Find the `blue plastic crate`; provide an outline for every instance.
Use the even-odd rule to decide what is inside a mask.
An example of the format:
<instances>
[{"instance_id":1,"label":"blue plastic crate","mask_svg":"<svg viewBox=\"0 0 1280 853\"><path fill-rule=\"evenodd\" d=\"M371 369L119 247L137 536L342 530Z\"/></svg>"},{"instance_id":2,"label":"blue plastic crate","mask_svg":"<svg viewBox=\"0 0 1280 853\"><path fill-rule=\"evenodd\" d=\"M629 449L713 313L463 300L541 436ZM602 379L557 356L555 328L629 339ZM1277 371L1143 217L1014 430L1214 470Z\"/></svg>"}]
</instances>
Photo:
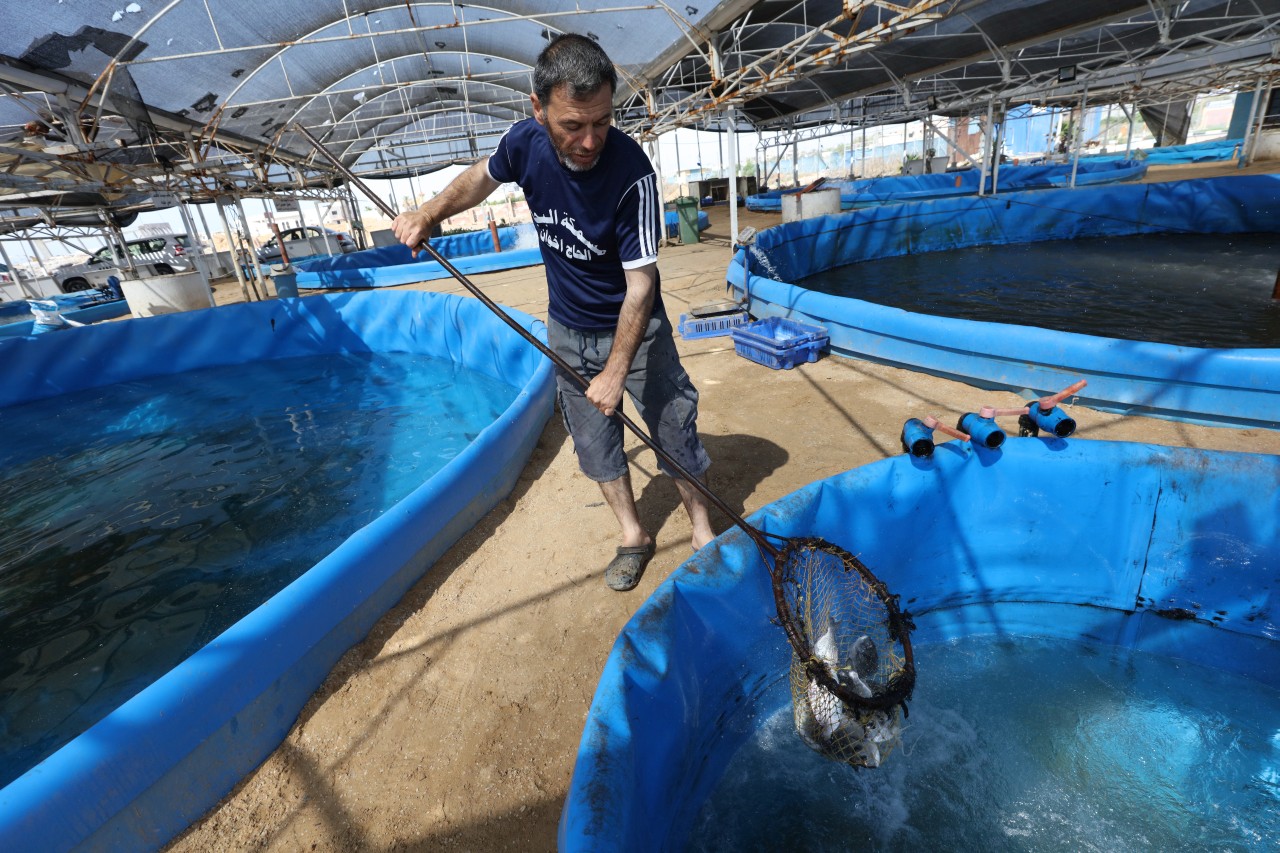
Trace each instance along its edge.
<instances>
[{"instance_id":1,"label":"blue plastic crate","mask_svg":"<svg viewBox=\"0 0 1280 853\"><path fill-rule=\"evenodd\" d=\"M771 317L730 331L737 354L773 369L791 369L798 364L817 361L820 353L829 343L829 334L825 328L784 318Z\"/></svg>"},{"instance_id":2,"label":"blue plastic crate","mask_svg":"<svg viewBox=\"0 0 1280 853\"><path fill-rule=\"evenodd\" d=\"M680 315L678 330L683 339L695 339L729 335L732 329L744 326L750 323L750 316L744 311L727 314L702 318L690 317L684 314Z\"/></svg>"}]
</instances>

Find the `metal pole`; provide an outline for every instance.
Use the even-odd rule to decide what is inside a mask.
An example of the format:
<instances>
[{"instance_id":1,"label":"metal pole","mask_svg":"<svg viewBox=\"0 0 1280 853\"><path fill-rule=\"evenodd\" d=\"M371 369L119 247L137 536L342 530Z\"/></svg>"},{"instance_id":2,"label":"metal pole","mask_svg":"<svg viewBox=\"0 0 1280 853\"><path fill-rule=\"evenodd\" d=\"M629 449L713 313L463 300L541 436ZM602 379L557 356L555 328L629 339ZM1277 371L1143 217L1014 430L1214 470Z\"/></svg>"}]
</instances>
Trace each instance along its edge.
<instances>
[{"instance_id":1,"label":"metal pole","mask_svg":"<svg viewBox=\"0 0 1280 853\"><path fill-rule=\"evenodd\" d=\"M122 231L117 223L110 216L106 210L100 209L99 214L110 233L109 241L115 241L113 245L113 255L117 247L123 254L124 261L130 276L134 279L139 278L138 271Z\"/></svg>"},{"instance_id":2,"label":"metal pole","mask_svg":"<svg viewBox=\"0 0 1280 853\"><path fill-rule=\"evenodd\" d=\"M1248 118L1246 125L1245 134L1237 161L1238 168L1243 168L1246 164L1247 155L1252 141L1254 120L1259 106L1263 81L1260 77L1257 83L1251 100Z\"/></svg>"},{"instance_id":3,"label":"metal pole","mask_svg":"<svg viewBox=\"0 0 1280 853\"><path fill-rule=\"evenodd\" d=\"M1001 120L996 125L996 131L993 146L992 191L993 196L998 193L998 183L1007 119L1007 104L1002 104Z\"/></svg>"},{"instance_id":4,"label":"metal pole","mask_svg":"<svg viewBox=\"0 0 1280 853\"><path fill-rule=\"evenodd\" d=\"M192 257L192 261L208 293L211 308L215 304L209 273L207 269L199 263L196 257ZM188 233L189 237L189 244L194 242L190 238L195 232L194 224L184 203L179 202L178 206L180 214Z\"/></svg>"},{"instance_id":5,"label":"metal pole","mask_svg":"<svg viewBox=\"0 0 1280 853\"><path fill-rule=\"evenodd\" d=\"M258 284L259 276L256 252L256 247L250 233L247 215L243 208L241 198L237 195L232 195L243 227L242 235L248 251L247 261L254 266L255 274L249 278L249 288L253 293L256 300L261 301L263 297L259 291Z\"/></svg>"},{"instance_id":6,"label":"metal pole","mask_svg":"<svg viewBox=\"0 0 1280 853\"><path fill-rule=\"evenodd\" d=\"M22 292L29 298L39 298L33 289L29 288L23 280L21 274L13 264L4 248L3 241L0 239L0 257L11 274L14 281Z\"/></svg>"},{"instance_id":7,"label":"metal pole","mask_svg":"<svg viewBox=\"0 0 1280 853\"><path fill-rule=\"evenodd\" d=\"M1262 129L1266 119L1268 106L1272 95L1274 83L1269 82L1265 93L1262 97L1257 111L1256 122L1252 139L1249 146L1245 165L1250 165L1253 161L1258 143L1262 133Z\"/></svg>"},{"instance_id":8,"label":"metal pole","mask_svg":"<svg viewBox=\"0 0 1280 853\"><path fill-rule=\"evenodd\" d=\"M357 201L349 186L346 190L346 200L350 214L348 220L359 237L358 244L360 249L369 248L371 242L364 224L362 215L359 209ZM512 217L514 222L514 211L512 211Z\"/></svg>"},{"instance_id":9,"label":"metal pole","mask_svg":"<svg viewBox=\"0 0 1280 853\"><path fill-rule=\"evenodd\" d=\"M798 166L798 138L793 135L792 142L793 177L793 186L799 187L800 185Z\"/></svg>"},{"instance_id":10,"label":"metal pole","mask_svg":"<svg viewBox=\"0 0 1280 853\"><path fill-rule=\"evenodd\" d=\"M1086 82L1081 94L1078 119L1075 123L1074 132L1073 157L1071 174L1069 186L1075 189L1080 152L1083 142L1083 129L1085 118L1088 85Z\"/></svg>"},{"instance_id":11,"label":"metal pole","mask_svg":"<svg viewBox=\"0 0 1280 853\"><path fill-rule=\"evenodd\" d=\"M1131 152L1132 138L1134 126L1134 122L1137 112L1136 103L1134 103L1132 111L1126 110L1123 104L1120 105L1128 120L1128 126L1125 149L1125 160L1129 158Z\"/></svg>"},{"instance_id":12,"label":"metal pole","mask_svg":"<svg viewBox=\"0 0 1280 853\"><path fill-rule=\"evenodd\" d=\"M210 264L212 265L218 258L216 246L212 233L208 225L207 220L204 214L202 205L194 205L198 214L204 230L211 256ZM218 266L220 272L222 268L219 261Z\"/></svg>"},{"instance_id":13,"label":"metal pole","mask_svg":"<svg viewBox=\"0 0 1280 853\"><path fill-rule=\"evenodd\" d=\"M236 243L225 210L226 205L221 202L215 202L217 208L224 227L224 233L227 239L229 255L235 276L240 286L243 301L247 303L251 301L243 270L238 255Z\"/></svg>"},{"instance_id":14,"label":"metal pole","mask_svg":"<svg viewBox=\"0 0 1280 853\"><path fill-rule=\"evenodd\" d=\"M993 100L989 100L986 118L983 128L983 150L978 193L979 197L986 196L986 181L990 159L992 121L993 117Z\"/></svg>"},{"instance_id":15,"label":"metal pole","mask_svg":"<svg viewBox=\"0 0 1280 853\"><path fill-rule=\"evenodd\" d=\"M933 122L926 118L924 121L928 127L954 151L966 160L970 165L977 166L971 156L964 151L951 139L949 135L936 126Z\"/></svg>"},{"instance_id":16,"label":"metal pole","mask_svg":"<svg viewBox=\"0 0 1280 853\"><path fill-rule=\"evenodd\" d=\"M737 162L736 118L734 106L726 105L726 115L728 123L728 144L730 164L729 175L729 190L728 199L730 207L730 227L731 243L737 240L738 230L738 193Z\"/></svg>"},{"instance_id":17,"label":"metal pole","mask_svg":"<svg viewBox=\"0 0 1280 853\"><path fill-rule=\"evenodd\" d=\"M675 150L677 169L677 184L680 188L677 193L682 196L686 195L682 181L682 168L680 160L679 137L679 129L677 128L672 134L672 138Z\"/></svg>"}]
</instances>

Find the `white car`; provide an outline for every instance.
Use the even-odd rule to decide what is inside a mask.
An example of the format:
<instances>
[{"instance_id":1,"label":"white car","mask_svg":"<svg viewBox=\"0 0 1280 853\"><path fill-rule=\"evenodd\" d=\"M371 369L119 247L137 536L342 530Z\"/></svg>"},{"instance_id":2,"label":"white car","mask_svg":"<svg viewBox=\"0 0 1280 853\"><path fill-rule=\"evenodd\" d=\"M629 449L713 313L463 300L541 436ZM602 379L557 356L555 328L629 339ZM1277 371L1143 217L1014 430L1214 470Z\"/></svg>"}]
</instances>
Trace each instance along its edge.
<instances>
[{"instance_id":1,"label":"white car","mask_svg":"<svg viewBox=\"0 0 1280 853\"><path fill-rule=\"evenodd\" d=\"M194 271L195 265L187 253L191 247L187 234L165 234L129 240L126 244L136 270L144 277ZM61 268L53 273L52 278L64 294L107 286L110 276L120 277L121 270L127 270L128 266L119 247L110 245L99 250L84 263Z\"/></svg>"}]
</instances>

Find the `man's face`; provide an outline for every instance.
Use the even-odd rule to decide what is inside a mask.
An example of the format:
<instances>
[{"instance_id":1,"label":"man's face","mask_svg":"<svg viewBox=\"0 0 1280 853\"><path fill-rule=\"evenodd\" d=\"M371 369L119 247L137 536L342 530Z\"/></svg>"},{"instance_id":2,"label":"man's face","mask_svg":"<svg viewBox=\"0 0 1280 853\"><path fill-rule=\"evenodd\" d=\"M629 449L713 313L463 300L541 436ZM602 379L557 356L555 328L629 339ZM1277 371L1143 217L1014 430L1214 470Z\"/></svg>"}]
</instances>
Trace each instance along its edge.
<instances>
[{"instance_id":1,"label":"man's face","mask_svg":"<svg viewBox=\"0 0 1280 853\"><path fill-rule=\"evenodd\" d=\"M545 104L535 95L531 96L535 119L546 127L552 143L562 163L569 169L576 172L585 172L595 166L603 150L612 120L612 92L608 85L603 85L594 93L583 99L570 98L564 85L554 89Z\"/></svg>"}]
</instances>

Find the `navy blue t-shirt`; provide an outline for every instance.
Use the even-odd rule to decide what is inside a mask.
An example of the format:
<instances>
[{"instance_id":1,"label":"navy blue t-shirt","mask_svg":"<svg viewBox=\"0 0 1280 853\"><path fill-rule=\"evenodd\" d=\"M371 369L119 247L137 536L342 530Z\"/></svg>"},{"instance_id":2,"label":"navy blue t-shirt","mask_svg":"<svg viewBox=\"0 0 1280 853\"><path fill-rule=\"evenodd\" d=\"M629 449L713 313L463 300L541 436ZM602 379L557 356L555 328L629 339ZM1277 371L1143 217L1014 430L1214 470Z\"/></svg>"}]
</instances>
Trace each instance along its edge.
<instances>
[{"instance_id":1,"label":"navy blue t-shirt","mask_svg":"<svg viewBox=\"0 0 1280 853\"><path fill-rule=\"evenodd\" d=\"M514 124L504 135L488 161L489 176L502 183L514 182L521 186L533 217L546 270L549 289L549 315L563 325L582 331L602 331L615 329L626 290L624 271L656 262L663 215L654 169L638 143L611 126L600 158L592 169L576 173L561 164L545 128L532 118ZM655 311L662 309L660 292L655 293Z\"/></svg>"}]
</instances>

